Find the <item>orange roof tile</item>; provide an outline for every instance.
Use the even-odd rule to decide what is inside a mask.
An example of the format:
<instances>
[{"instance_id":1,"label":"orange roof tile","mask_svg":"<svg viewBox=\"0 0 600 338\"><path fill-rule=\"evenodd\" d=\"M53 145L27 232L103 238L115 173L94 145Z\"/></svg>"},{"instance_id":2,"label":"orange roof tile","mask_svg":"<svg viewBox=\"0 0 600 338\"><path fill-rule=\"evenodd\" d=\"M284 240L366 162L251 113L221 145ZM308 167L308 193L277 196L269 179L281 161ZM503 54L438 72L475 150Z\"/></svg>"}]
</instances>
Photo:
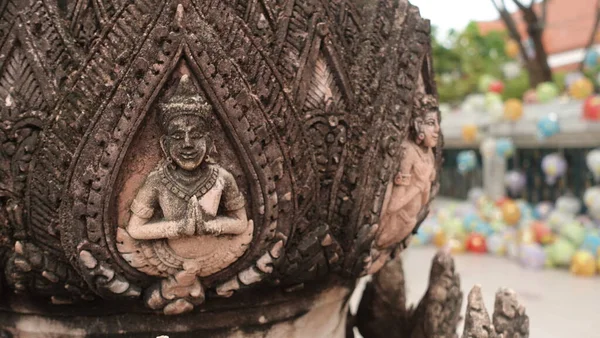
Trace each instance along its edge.
<instances>
[{"instance_id":1,"label":"orange roof tile","mask_svg":"<svg viewBox=\"0 0 600 338\"><path fill-rule=\"evenodd\" d=\"M544 34L544 38L546 49L549 54L553 54L581 48L586 45L590 36L595 19L595 0L549 0L548 7L548 11L547 26ZM498 20L485 22L478 22L478 26L483 35L491 31L505 30L504 24L499 18ZM526 39L525 26L519 11L512 14L524 39ZM539 4L537 4L538 13L540 13Z\"/></svg>"}]
</instances>

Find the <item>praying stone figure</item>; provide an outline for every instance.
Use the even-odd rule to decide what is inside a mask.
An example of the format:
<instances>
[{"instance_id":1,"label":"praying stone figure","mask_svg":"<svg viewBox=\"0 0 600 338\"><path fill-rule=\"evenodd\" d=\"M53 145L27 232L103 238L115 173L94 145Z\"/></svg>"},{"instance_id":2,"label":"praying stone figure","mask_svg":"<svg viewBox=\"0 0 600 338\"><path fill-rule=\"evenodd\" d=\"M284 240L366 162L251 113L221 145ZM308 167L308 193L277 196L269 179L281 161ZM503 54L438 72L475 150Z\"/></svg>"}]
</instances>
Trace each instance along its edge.
<instances>
[{"instance_id":1,"label":"praying stone figure","mask_svg":"<svg viewBox=\"0 0 600 338\"><path fill-rule=\"evenodd\" d=\"M245 201L232 174L210 159L207 152L212 148L212 109L198 93L196 88L187 75L183 75L175 93L167 102L159 106L160 122L164 135L159 139L164 158L148 176L131 204L131 216L125 229L119 229L118 240L123 243L118 246L122 255L132 266L149 275L167 277L147 294L146 301L151 309L165 308L164 313L173 314L190 311L195 303L204 302L204 292L198 277L208 276L230 265L245 252L252 238L253 226L252 221L248 221L245 206Z\"/></svg>"}]
</instances>

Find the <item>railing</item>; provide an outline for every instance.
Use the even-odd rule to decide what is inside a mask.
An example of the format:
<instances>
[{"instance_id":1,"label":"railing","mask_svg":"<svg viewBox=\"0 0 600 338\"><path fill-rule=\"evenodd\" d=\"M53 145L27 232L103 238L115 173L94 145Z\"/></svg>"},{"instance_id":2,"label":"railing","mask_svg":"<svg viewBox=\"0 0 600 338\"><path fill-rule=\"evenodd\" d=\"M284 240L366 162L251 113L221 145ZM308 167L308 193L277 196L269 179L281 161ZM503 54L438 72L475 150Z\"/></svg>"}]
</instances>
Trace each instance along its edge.
<instances>
[{"instance_id":1,"label":"railing","mask_svg":"<svg viewBox=\"0 0 600 338\"><path fill-rule=\"evenodd\" d=\"M483 184L483 172L481 168L481 158L477 149L446 149L444 152L444 161L440 176L441 183L439 195L459 199L466 199L469 191L473 187L481 187ZM474 150L477 152L478 156L479 167L471 172L464 175L458 172L456 160L458 153L463 150Z\"/></svg>"},{"instance_id":2,"label":"railing","mask_svg":"<svg viewBox=\"0 0 600 338\"><path fill-rule=\"evenodd\" d=\"M526 187L520 196L510 196L514 198L520 197L534 203L546 200L554 201L563 194L570 193L577 197L582 199L586 189L596 184L593 177L586 164L586 154L594 148L570 148L566 149L549 148L545 149L519 149L515 151L515 156L507 161L507 170L522 170L527 178ZM453 198L465 199L470 188L482 185L481 167L465 176L457 172L456 157L460 151L473 149L445 149L444 154L445 161L441 173L441 180L440 195ZM554 152L562 153L568 164L567 173L553 185L548 185L541 167L541 163L544 156ZM498 177L499 180L504 180L504 177Z\"/></svg>"}]
</instances>

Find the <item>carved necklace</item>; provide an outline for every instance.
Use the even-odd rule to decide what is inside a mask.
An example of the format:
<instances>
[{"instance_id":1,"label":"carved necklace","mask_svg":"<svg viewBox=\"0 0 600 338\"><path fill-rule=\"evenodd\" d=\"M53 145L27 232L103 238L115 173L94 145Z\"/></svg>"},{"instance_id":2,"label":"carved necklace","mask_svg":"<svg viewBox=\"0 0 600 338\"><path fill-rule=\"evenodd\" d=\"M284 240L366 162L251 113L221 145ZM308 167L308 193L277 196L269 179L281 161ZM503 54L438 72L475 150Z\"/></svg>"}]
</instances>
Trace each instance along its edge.
<instances>
[{"instance_id":1,"label":"carved necklace","mask_svg":"<svg viewBox=\"0 0 600 338\"><path fill-rule=\"evenodd\" d=\"M211 189L212 189L216 182L218 177L218 169L213 166L208 166L206 170L202 170L198 178L195 182L189 182L194 184L184 185L174 174L168 167L166 163L164 163L159 171L162 183L174 194L180 198L186 201L195 195L200 197L207 193Z\"/></svg>"},{"instance_id":2,"label":"carved necklace","mask_svg":"<svg viewBox=\"0 0 600 338\"><path fill-rule=\"evenodd\" d=\"M431 164L431 156L429 156L431 153L431 149L429 148L425 148L428 150L423 150L423 148L419 145L415 144L419 158L424 162L428 164Z\"/></svg>"}]
</instances>

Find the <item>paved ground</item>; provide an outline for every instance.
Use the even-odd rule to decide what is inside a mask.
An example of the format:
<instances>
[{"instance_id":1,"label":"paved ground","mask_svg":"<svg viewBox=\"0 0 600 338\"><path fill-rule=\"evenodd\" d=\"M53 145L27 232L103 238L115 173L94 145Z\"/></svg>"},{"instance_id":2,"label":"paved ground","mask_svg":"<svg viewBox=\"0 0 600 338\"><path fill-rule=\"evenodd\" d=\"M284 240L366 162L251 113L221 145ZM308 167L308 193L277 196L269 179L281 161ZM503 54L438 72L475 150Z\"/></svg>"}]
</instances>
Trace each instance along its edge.
<instances>
[{"instance_id":1,"label":"paved ground","mask_svg":"<svg viewBox=\"0 0 600 338\"><path fill-rule=\"evenodd\" d=\"M456 265L461 277L461 283L465 297L473 284L481 284L484 298L489 311L492 312L495 292L501 287L510 287L518 293L521 303L526 306L530 319L532 338L600 338L600 277L588 279L571 276L567 271L557 270L532 271L521 268L518 264L507 259L484 255L459 255L455 257ZM437 250L433 247L410 247L404 254L404 265L407 282L408 300L413 303L418 301L425 291L431 260ZM358 299L354 299L352 305L356 306ZM466 305L466 299L462 311Z\"/></svg>"}]
</instances>

